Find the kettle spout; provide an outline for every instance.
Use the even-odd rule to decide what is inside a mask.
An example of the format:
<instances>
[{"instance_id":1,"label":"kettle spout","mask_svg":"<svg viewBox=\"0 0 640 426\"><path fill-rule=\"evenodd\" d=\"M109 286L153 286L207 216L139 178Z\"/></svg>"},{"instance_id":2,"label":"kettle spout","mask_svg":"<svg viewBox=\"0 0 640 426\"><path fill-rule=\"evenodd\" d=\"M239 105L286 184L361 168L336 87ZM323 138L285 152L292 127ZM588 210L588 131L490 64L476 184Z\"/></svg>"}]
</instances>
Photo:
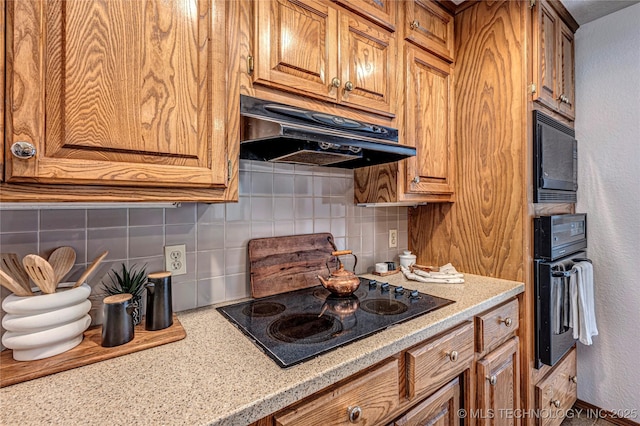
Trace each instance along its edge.
<instances>
[{"instance_id":1,"label":"kettle spout","mask_svg":"<svg viewBox=\"0 0 640 426\"><path fill-rule=\"evenodd\" d=\"M328 284L328 283L322 276L318 275L317 277L320 281L323 286L323 287L327 288Z\"/></svg>"}]
</instances>

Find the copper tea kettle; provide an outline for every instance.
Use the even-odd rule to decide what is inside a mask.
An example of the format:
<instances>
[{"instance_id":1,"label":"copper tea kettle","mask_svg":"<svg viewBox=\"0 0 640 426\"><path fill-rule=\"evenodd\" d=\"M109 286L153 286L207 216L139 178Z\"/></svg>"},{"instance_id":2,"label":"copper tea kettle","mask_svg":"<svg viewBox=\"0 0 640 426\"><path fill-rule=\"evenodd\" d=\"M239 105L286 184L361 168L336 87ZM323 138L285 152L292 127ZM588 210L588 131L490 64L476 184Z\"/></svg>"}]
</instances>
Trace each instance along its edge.
<instances>
[{"instance_id":1,"label":"copper tea kettle","mask_svg":"<svg viewBox=\"0 0 640 426\"><path fill-rule=\"evenodd\" d=\"M337 296L348 296L354 293L358 288L360 284L360 280L353 272L345 270L343 265L338 256L347 255L351 255L355 258L354 269L357 263L357 257L353 254L351 250L344 250L342 251L336 251L332 252L332 256L335 256L338 261L338 269L332 272L327 263L327 267L329 270L330 276L326 279L319 275L318 278L323 286L333 294Z\"/></svg>"}]
</instances>

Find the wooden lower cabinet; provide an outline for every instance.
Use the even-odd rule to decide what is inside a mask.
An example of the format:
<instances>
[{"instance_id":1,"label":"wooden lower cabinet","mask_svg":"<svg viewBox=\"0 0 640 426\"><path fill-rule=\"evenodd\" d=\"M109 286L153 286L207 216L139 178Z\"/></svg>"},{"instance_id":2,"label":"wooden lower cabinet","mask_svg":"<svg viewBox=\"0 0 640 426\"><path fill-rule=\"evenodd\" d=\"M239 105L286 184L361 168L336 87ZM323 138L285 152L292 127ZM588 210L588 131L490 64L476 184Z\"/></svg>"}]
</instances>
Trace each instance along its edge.
<instances>
[{"instance_id":1,"label":"wooden lower cabinet","mask_svg":"<svg viewBox=\"0 0 640 426\"><path fill-rule=\"evenodd\" d=\"M421 425L440 426L460 426L458 412L460 408L460 397L461 391L460 380L456 378L419 404L404 415L390 424L394 426L417 426Z\"/></svg>"},{"instance_id":2,"label":"wooden lower cabinet","mask_svg":"<svg viewBox=\"0 0 640 426\"><path fill-rule=\"evenodd\" d=\"M519 420L514 414L520 405L519 339L514 337L477 362L477 390L478 394L477 403L478 414L477 420L480 425L519 425Z\"/></svg>"},{"instance_id":3,"label":"wooden lower cabinet","mask_svg":"<svg viewBox=\"0 0 640 426\"><path fill-rule=\"evenodd\" d=\"M573 405L577 398L577 354L574 346L563 358L560 362L556 364L548 375L536 385L536 408L542 413L539 424L541 426L557 426L561 424L565 414Z\"/></svg>"}]
</instances>

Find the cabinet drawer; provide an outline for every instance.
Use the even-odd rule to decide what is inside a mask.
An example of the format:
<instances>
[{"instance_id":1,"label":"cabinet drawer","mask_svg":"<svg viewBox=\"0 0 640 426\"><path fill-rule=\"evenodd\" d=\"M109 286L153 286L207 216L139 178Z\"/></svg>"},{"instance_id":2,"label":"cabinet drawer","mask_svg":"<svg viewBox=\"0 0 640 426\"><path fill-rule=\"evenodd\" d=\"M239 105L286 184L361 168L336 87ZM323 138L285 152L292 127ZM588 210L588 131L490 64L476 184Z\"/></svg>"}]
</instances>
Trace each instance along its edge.
<instances>
[{"instance_id":1,"label":"cabinet drawer","mask_svg":"<svg viewBox=\"0 0 640 426\"><path fill-rule=\"evenodd\" d=\"M407 377L407 391L409 399L419 395L425 395L436 390L471 366L474 357L473 346L473 325L470 321L462 326L449 332L442 336L406 351Z\"/></svg>"},{"instance_id":2,"label":"cabinet drawer","mask_svg":"<svg viewBox=\"0 0 640 426\"><path fill-rule=\"evenodd\" d=\"M475 317L476 325L476 352L483 353L496 347L510 336L519 326L519 312L517 298L507 303L484 313L484 314Z\"/></svg>"},{"instance_id":3,"label":"cabinet drawer","mask_svg":"<svg viewBox=\"0 0 640 426\"><path fill-rule=\"evenodd\" d=\"M572 407L577 398L576 351L575 347L569 351L569 352L536 387L536 408L542 410L551 410L548 416L543 416L540 420L540 426L559 426L563 419L563 415L568 409Z\"/></svg>"},{"instance_id":4,"label":"cabinet drawer","mask_svg":"<svg viewBox=\"0 0 640 426\"><path fill-rule=\"evenodd\" d=\"M318 397L286 410L275 416L275 424L281 426L307 424L338 425L349 425L353 423L359 423L369 425L377 424L399 406L399 387L398 360L394 359L381 366L361 376L329 390ZM354 422L350 422L350 410ZM356 412L359 408L360 412L358 418Z\"/></svg>"},{"instance_id":5,"label":"cabinet drawer","mask_svg":"<svg viewBox=\"0 0 640 426\"><path fill-rule=\"evenodd\" d=\"M388 426L412 426L425 425L454 426L460 424L458 411L460 406L460 380L457 378L423 401L413 408L403 416Z\"/></svg>"}]
</instances>

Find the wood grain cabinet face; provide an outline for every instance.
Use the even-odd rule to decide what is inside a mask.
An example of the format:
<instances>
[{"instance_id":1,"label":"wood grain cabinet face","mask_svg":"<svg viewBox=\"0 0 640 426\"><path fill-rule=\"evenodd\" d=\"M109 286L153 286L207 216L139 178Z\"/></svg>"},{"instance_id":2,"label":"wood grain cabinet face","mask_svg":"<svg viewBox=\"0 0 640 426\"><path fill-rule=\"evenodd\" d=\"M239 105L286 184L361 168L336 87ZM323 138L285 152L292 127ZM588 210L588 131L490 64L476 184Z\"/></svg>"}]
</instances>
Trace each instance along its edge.
<instances>
[{"instance_id":1,"label":"wood grain cabinet face","mask_svg":"<svg viewBox=\"0 0 640 426\"><path fill-rule=\"evenodd\" d=\"M458 411L460 407L460 381L456 378L444 386L435 393L412 409L403 416L391 424L394 426L419 426L423 425L442 426L459 426L459 418Z\"/></svg>"},{"instance_id":2,"label":"wood grain cabinet face","mask_svg":"<svg viewBox=\"0 0 640 426\"><path fill-rule=\"evenodd\" d=\"M405 13L404 30L405 38L441 57L450 62L454 62L454 18L434 1L428 0L407 0L405 3Z\"/></svg>"},{"instance_id":3,"label":"wood grain cabinet face","mask_svg":"<svg viewBox=\"0 0 640 426\"><path fill-rule=\"evenodd\" d=\"M559 103L559 112L572 120L575 118L574 101L575 103L575 85L574 68L575 64L574 51L574 35L570 28L562 21L560 23L560 46L559 77L558 81L559 87L559 92L564 100Z\"/></svg>"},{"instance_id":4,"label":"wood grain cabinet face","mask_svg":"<svg viewBox=\"0 0 640 426\"><path fill-rule=\"evenodd\" d=\"M519 302L515 299L507 303L483 313L475 317L476 331L476 351L481 354L490 351L505 340L519 328Z\"/></svg>"},{"instance_id":5,"label":"wood grain cabinet face","mask_svg":"<svg viewBox=\"0 0 640 426\"><path fill-rule=\"evenodd\" d=\"M274 416L275 424L279 426L300 425L349 425L355 423L365 425L374 425L379 424L381 420L390 415L400 405L399 394L398 361L393 359L361 376L353 379L308 402L297 405ZM351 422L349 415L356 407L361 411Z\"/></svg>"},{"instance_id":6,"label":"wood grain cabinet face","mask_svg":"<svg viewBox=\"0 0 640 426\"><path fill-rule=\"evenodd\" d=\"M397 0L333 0L334 2L359 14L377 23L383 27L390 30L394 30L396 26Z\"/></svg>"},{"instance_id":7,"label":"wood grain cabinet face","mask_svg":"<svg viewBox=\"0 0 640 426\"><path fill-rule=\"evenodd\" d=\"M469 322L435 339L419 345L406 351L407 379L407 395L410 400L420 395L425 396L433 392L464 371L470 369L474 358L473 345L473 324Z\"/></svg>"},{"instance_id":8,"label":"wood grain cabinet face","mask_svg":"<svg viewBox=\"0 0 640 426\"><path fill-rule=\"evenodd\" d=\"M488 424L495 425L519 425L519 419L505 414L509 409L511 413L520 407L520 396L519 342L518 338L514 337L482 359L477 362L477 387L478 395L477 408L485 415L478 419L480 425ZM489 413L493 413L492 417Z\"/></svg>"},{"instance_id":9,"label":"wood grain cabinet face","mask_svg":"<svg viewBox=\"0 0 640 426\"><path fill-rule=\"evenodd\" d=\"M577 398L577 383L576 350L574 347L559 363L554 366L552 371L541 382L536 385L536 409L545 410L550 414L540 419L540 426L559 426L564 418L564 414L572 407Z\"/></svg>"},{"instance_id":10,"label":"wood grain cabinet face","mask_svg":"<svg viewBox=\"0 0 640 426\"><path fill-rule=\"evenodd\" d=\"M405 45L406 82L405 93L405 144L417 147L417 155L406 160L406 192L417 194L439 193L444 194L452 194L454 190L453 116L453 83L452 66L446 62L413 46Z\"/></svg>"},{"instance_id":11,"label":"wood grain cabinet face","mask_svg":"<svg viewBox=\"0 0 640 426\"><path fill-rule=\"evenodd\" d=\"M561 19L555 10L544 0L538 0L535 7L533 40L534 80L537 89L533 95L533 100L563 115L572 121L575 117L574 106L575 85L574 78L574 36L572 31Z\"/></svg>"},{"instance_id":12,"label":"wood grain cabinet face","mask_svg":"<svg viewBox=\"0 0 640 426\"><path fill-rule=\"evenodd\" d=\"M8 3L12 19L10 55L9 94L11 104L7 142L27 141L36 147L36 156L30 159L7 158L6 181L78 184L208 188L225 186L227 178L226 137L226 43L213 42L225 39L225 2L216 0L170 1L146 1L112 0L108 2L77 0L56 1L26 0Z\"/></svg>"},{"instance_id":13,"label":"wood grain cabinet face","mask_svg":"<svg viewBox=\"0 0 640 426\"><path fill-rule=\"evenodd\" d=\"M254 82L310 97L338 103L388 116L395 115L395 91L396 37L392 32L376 25L364 18L324 3L308 0L272 0L256 2L256 48Z\"/></svg>"}]
</instances>

